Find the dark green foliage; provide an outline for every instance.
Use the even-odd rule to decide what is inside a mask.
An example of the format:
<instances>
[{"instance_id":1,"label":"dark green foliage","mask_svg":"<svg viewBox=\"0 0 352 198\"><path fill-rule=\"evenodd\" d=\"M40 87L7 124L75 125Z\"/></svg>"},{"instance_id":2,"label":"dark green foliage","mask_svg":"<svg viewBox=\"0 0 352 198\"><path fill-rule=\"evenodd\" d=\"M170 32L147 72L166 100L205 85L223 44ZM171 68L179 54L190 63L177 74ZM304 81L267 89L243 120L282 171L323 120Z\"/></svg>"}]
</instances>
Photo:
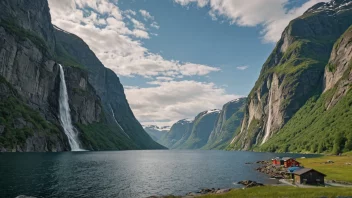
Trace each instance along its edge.
<instances>
[{"instance_id":1,"label":"dark green foliage","mask_svg":"<svg viewBox=\"0 0 352 198\"><path fill-rule=\"evenodd\" d=\"M218 140L211 145L209 145L204 149L224 149L229 144L231 140L234 136L236 133L237 135L236 130L240 125L243 118L243 111L239 111L241 112L237 112L228 119L224 125L222 129L222 133L221 136L218 137Z\"/></svg>"},{"instance_id":2,"label":"dark green foliage","mask_svg":"<svg viewBox=\"0 0 352 198\"><path fill-rule=\"evenodd\" d=\"M272 138L258 149L262 151L284 152L286 150L294 152L338 153L344 151L351 151L352 133L351 129L352 125L351 119L352 117L352 92L350 91L334 106L330 109L326 109L326 105L331 99L336 90L337 89L332 89L323 94L321 97L317 96L311 98L278 133L277 135Z\"/></svg>"},{"instance_id":3,"label":"dark green foliage","mask_svg":"<svg viewBox=\"0 0 352 198\"><path fill-rule=\"evenodd\" d=\"M69 54L66 50L63 45L65 45L64 43L57 41L55 51L56 57L56 61L61 64L67 66L73 67L77 67L83 69L84 69L84 66L77 61L76 58L75 58Z\"/></svg>"},{"instance_id":4,"label":"dark green foliage","mask_svg":"<svg viewBox=\"0 0 352 198\"><path fill-rule=\"evenodd\" d=\"M16 35L20 40L24 41L28 39L33 43L43 52L49 52L50 54L50 51L46 43L42 38L38 36L34 33L23 28L17 25L15 21L10 21L0 20L0 26L4 27L6 31L7 31L13 35Z\"/></svg>"},{"instance_id":5,"label":"dark green foliage","mask_svg":"<svg viewBox=\"0 0 352 198\"><path fill-rule=\"evenodd\" d=\"M346 140L343 133L339 132L338 131L335 135L333 150L332 152L335 154L337 154L341 153L344 148Z\"/></svg>"},{"instance_id":6,"label":"dark green foliage","mask_svg":"<svg viewBox=\"0 0 352 198\"><path fill-rule=\"evenodd\" d=\"M5 130L0 136L0 147L4 147L10 149L15 148L16 145L23 145L28 137L33 136L34 132L38 132L47 133L47 135L60 133L59 129L54 125L44 120L42 116L37 112L33 110L20 100L18 96L14 93L14 89L10 87L8 83L0 76L0 85L6 85L13 93L12 95L0 100L0 125L5 126Z\"/></svg>"},{"instance_id":7,"label":"dark green foliage","mask_svg":"<svg viewBox=\"0 0 352 198\"><path fill-rule=\"evenodd\" d=\"M138 149L138 146L136 145L129 139L126 136L122 135L124 133L117 127L109 126L103 123L94 123L89 125L77 124L77 125L81 132L81 136L80 138L83 144L87 149L100 150L117 150Z\"/></svg>"}]
</instances>

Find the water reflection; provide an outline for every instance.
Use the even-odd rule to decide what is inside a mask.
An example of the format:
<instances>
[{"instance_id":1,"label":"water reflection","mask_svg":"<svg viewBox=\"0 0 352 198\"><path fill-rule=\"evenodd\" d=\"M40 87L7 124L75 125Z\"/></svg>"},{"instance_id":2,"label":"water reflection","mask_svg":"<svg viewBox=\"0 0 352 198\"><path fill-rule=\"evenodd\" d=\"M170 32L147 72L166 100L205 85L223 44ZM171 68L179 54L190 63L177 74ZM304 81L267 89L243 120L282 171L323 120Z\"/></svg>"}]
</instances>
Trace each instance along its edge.
<instances>
[{"instance_id":1,"label":"water reflection","mask_svg":"<svg viewBox=\"0 0 352 198\"><path fill-rule=\"evenodd\" d=\"M244 163L270 159L278 155L271 153L233 152L221 151L120 151L118 152L78 152L56 153L6 153L0 154L0 197L14 197L21 194L39 197L127 197L144 197L155 195L175 194L180 195L203 188L221 188L236 187L235 182L247 179L255 180L259 182L266 182L268 177L255 171L256 164L246 165ZM282 154L278 156L287 156L298 157L304 155Z\"/></svg>"}]
</instances>

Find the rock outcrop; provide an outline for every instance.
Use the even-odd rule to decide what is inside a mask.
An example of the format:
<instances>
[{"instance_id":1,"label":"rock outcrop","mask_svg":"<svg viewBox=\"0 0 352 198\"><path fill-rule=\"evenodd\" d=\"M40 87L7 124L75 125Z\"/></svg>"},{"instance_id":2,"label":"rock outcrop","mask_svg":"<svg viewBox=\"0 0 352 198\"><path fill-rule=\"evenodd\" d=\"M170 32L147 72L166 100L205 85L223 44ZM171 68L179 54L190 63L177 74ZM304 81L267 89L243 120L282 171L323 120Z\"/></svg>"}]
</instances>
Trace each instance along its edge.
<instances>
[{"instance_id":1,"label":"rock outcrop","mask_svg":"<svg viewBox=\"0 0 352 198\"><path fill-rule=\"evenodd\" d=\"M350 27L341 37L335 44L334 48L332 51L330 59L328 64L325 69L324 81L324 88L325 86L324 93L331 89L336 88L336 90L333 96L327 105L327 109L332 108L342 97L346 95L349 90L352 83L352 76L351 72L352 62L352 27Z\"/></svg>"},{"instance_id":2,"label":"rock outcrop","mask_svg":"<svg viewBox=\"0 0 352 198\"><path fill-rule=\"evenodd\" d=\"M352 5L350 1L346 0L334 0L328 3L320 3L314 6L307 11L300 17L292 21L284 31L274 50L263 66L260 76L248 97L248 101L245 110L244 120L241 125L241 130L231 142L230 148L244 150L248 150L261 145L269 141L280 130L311 97L322 92L323 88L324 74L324 69L328 62L334 43L346 30L351 25L352 13Z\"/></svg>"}]
</instances>

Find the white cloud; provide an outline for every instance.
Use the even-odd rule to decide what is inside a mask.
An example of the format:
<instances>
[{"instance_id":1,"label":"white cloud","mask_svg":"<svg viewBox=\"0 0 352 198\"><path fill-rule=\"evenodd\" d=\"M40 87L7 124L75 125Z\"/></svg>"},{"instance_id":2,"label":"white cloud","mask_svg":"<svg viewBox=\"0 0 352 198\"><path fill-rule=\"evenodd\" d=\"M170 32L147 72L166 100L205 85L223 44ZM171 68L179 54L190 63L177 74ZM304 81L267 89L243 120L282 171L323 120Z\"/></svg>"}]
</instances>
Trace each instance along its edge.
<instances>
[{"instance_id":1,"label":"white cloud","mask_svg":"<svg viewBox=\"0 0 352 198\"><path fill-rule=\"evenodd\" d=\"M245 70L249 68L249 66L245 65L243 66L237 66L236 69L241 70Z\"/></svg>"},{"instance_id":2,"label":"white cloud","mask_svg":"<svg viewBox=\"0 0 352 198\"><path fill-rule=\"evenodd\" d=\"M150 20L154 20L154 18L148 11L144 10L139 10L139 11L143 17L145 21Z\"/></svg>"},{"instance_id":3,"label":"white cloud","mask_svg":"<svg viewBox=\"0 0 352 198\"><path fill-rule=\"evenodd\" d=\"M135 16L136 14L136 12L130 9L126 10L123 12L126 14Z\"/></svg>"},{"instance_id":4,"label":"white cloud","mask_svg":"<svg viewBox=\"0 0 352 198\"><path fill-rule=\"evenodd\" d=\"M156 28L154 29L159 29L160 27L157 22L153 21L155 22L152 22L151 27Z\"/></svg>"},{"instance_id":5,"label":"white cloud","mask_svg":"<svg viewBox=\"0 0 352 198\"><path fill-rule=\"evenodd\" d=\"M236 24L240 26L253 26L262 25L263 29L261 32L263 37L263 42L274 42L278 41L284 29L289 23L293 19L301 15L309 8L319 2L326 2L330 0L309 0L300 7L295 7L287 11L286 5L291 1L287 0L251 0L251 2L240 0L174 0L175 2L185 6L191 3L197 3L201 8L208 4L210 8L209 14L214 21L220 16L227 18L231 24Z\"/></svg>"},{"instance_id":6,"label":"white cloud","mask_svg":"<svg viewBox=\"0 0 352 198\"><path fill-rule=\"evenodd\" d=\"M139 39L150 39L149 34L153 35L143 23L133 18L137 14L132 10L122 11L114 4L107 0L49 0L50 10L53 24L66 31L74 33L85 41L105 66L113 70L116 74L126 76L133 76L137 75L155 80L148 83L155 86L151 88L141 88L134 86L124 86L127 97L136 116L143 122L147 122L153 119L161 122L166 119L170 122L187 117L191 117L203 110L221 107L222 104L236 97L235 95L227 95L223 89L217 87L212 83L203 83L192 81L182 81L182 78L193 76L205 76L212 72L216 72L221 69L206 65L164 59L160 54L151 53L143 46L143 42ZM152 21L150 26L159 29L157 22ZM132 23L133 28L130 28L126 23L126 19ZM91 10L89 17L86 14ZM178 83L174 79L180 80Z\"/></svg>"},{"instance_id":7,"label":"white cloud","mask_svg":"<svg viewBox=\"0 0 352 198\"><path fill-rule=\"evenodd\" d=\"M130 18L130 20L131 20L133 24L135 29L146 30L145 25L139 21L133 18Z\"/></svg>"},{"instance_id":8,"label":"white cloud","mask_svg":"<svg viewBox=\"0 0 352 198\"><path fill-rule=\"evenodd\" d=\"M149 78L152 76L180 76L205 75L211 72L218 71L220 69L209 66L190 63L185 63L175 60L167 60L158 54L150 53L143 45L141 39L150 39L149 34L156 36L156 33L150 33L143 23L133 18L136 13L132 10L121 11L119 7L107 0L59 0L49 0L50 11L52 16L52 22L63 30L74 33L85 41L105 66L111 69L119 75L128 76L138 75ZM133 29L129 28L124 21L124 19L130 20L133 25ZM145 17L154 18L147 12L141 11ZM83 14L83 10L87 11L92 10L89 16ZM160 28L154 20L151 24L156 28ZM103 24L107 26L101 29L96 26Z\"/></svg>"},{"instance_id":9,"label":"white cloud","mask_svg":"<svg viewBox=\"0 0 352 198\"><path fill-rule=\"evenodd\" d=\"M181 4L183 6L185 6L191 3L197 3L198 7L202 7L206 6L209 2L209 0L175 0L175 2Z\"/></svg>"},{"instance_id":10,"label":"white cloud","mask_svg":"<svg viewBox=\"0 0 352 198\"><path fill-rule=\"evenodd\" d=\"M216 86L215 84L192 81L167 81L170 79L159 79L157 87L132 89L128 89L125 91L130 105L139 120L145 124L156 123L160 125L169 125L169 124L184 118L192 118L202 111L210 109L220 108L227 102L241 96L226 94L225 90Z\"/></svg>"}]
</instances>

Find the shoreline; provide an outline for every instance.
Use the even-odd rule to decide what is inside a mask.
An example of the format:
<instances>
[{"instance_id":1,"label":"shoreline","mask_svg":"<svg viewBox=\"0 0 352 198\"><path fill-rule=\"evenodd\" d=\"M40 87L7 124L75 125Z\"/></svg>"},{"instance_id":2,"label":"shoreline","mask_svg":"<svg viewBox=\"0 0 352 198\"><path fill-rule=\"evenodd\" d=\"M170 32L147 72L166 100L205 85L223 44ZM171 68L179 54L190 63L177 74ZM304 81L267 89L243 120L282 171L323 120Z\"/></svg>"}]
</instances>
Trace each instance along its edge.
<instances>
[{"instance_id":1,"label":"shoreline","mask_svg":"<svg viewBox=\"0 0 352 198\"><path fill-rule=\"evenodd\" d=\"M299 185L293 184L287 176L287 168L280 166L273 166L271 160L261 160L263 161L249 162L244 163L244 165L260 165L256 167L252 167L259 173L264 174L269 178L277 182L277 184L273 184L268 182L258 183L254 181L246 180L238 182L237 184L241 184L244 186L242 188L208 189L203 189L197 192L190 192L185 195L177 196L172 195L160 196L151 196L147 198L190 198L194 197L211 196L233 194L230 192L236 191L240 193L238 190L242 189L244 190L253 188L266 190L265 188L277 190L281 188L287 188L300 189L296 191L303 191L305 192L311 190L315 192L317 188L322 190L316 191L324 193L324 191L328 192L333 191L339 194L341 188L350 190L351 192L348 196L352 196L352 186L352 182L333 179L325 179L325 183L324 186L306 185ZM342 159L338 157L351 157L352 161L352 155L345 154L341 156L327 155L322 155L318 157L311 159L318 161L312 164L316 165L311 168L316 168L320 165L329 165L333 167L334 162L330 163L331 160L323 161L327 158L331 158L335 160ZM300 158L296 160L305 163L310 159L304 158ZM351 164L349 163L345 163L346 166ZM337 166L336 169L340 169ZM254 182L254 185L250 184Z\"/></svg>"}]
</instances>

